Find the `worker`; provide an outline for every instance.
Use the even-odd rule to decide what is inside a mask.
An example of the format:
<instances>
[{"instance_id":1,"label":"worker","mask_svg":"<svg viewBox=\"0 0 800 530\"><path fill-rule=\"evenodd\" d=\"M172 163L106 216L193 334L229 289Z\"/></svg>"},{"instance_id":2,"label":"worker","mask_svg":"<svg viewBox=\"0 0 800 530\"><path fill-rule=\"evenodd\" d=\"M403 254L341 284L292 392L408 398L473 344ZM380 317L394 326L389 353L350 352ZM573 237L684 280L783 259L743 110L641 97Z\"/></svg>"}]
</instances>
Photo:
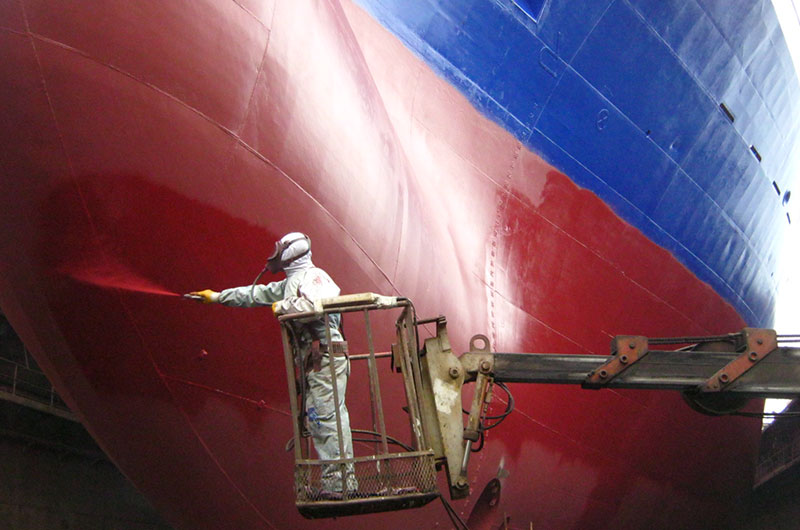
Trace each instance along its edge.
<instances>
[{"instance_id":1,"label":"worker","mask_svg":"<svg viewBox=\"0 0 800 530\"><path fill-rule=\"evenodd\" d=\"M332 344L328 345L323 317L295 325L295 339L302 357L299 361L301 369L305 369L306 419L317 454L322 461L353 457L352 438L348 412L344 400L350 369L349 360L346 356L346 344L340 331L341 315L333 314L329 316L329 331ZM271 306L276 315L314 311L314 300L339 296L340 290L327 273L313 264L310 237L294 231L278 240L265 268L274 273L285 272L287 278L264 285L259 284L227 289L219 292L208 289L191 293L204 303L217 303L229 306L246 307ZM337 499L342 497L342 465L323 465L322 490L314 493L324 499ZM340 454L330 364L332 358L334 363L343 441L344 454ZM357 485L352 463L345 466L347 492L355 492Z\"/></svg>"}]
</instances>

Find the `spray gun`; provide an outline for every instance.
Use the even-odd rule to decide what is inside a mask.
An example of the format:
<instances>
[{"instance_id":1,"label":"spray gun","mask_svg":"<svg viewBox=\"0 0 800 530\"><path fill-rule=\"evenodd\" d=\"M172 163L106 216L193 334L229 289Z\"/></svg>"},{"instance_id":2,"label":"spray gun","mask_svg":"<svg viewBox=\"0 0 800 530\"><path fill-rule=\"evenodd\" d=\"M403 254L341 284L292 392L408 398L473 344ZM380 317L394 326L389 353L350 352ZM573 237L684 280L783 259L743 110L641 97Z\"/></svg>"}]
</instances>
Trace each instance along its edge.
<instances>
[{"instance_id":1,"label":"spray gun","mask_svg":"<svg viewBox=\"0 0 800 530\"><path fill-rule=\"evenodd\" d=\"M275 274L283 270L286 264L303 256L310 252L310 238L306 235L300 233L300 236L286 241L278 240L275 244L275 248L272 254L268 257L267 262L251 284L250 291L251 299L255 299L254 293L255 287L263 275L268 271ZM303 240L307 241L307 247L305 251L287 261L282 261L283 252L296 242ZM205 301L203 296L187 293L182 297L195 301Z\"/></svg>"},{"instance_id":2,"label":"spray gun","mask_svg":"<svg viewBox=\"0 0 800 530\"><path fill-rule=\"evenodd\" d=\"M253 300L254 298L254 290L257 283L263 275L267 270L271 270L270 265L268 262L256 277L253 282L250 288L250 295ZM204 302L207 300L203 296L196 294L188 293L181 296L186 299L199 302Z\"/></svg>"}]
</instances>

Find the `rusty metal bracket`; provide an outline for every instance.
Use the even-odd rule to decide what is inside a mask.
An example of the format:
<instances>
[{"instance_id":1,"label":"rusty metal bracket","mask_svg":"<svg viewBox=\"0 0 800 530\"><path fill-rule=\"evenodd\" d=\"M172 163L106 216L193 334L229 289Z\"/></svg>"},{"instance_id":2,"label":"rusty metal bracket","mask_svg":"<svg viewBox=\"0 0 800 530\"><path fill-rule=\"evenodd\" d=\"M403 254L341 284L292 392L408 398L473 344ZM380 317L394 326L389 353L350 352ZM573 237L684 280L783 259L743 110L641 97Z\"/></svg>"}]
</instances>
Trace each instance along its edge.
<instances>
[{"instance_id":1,"label":"rusty metal bracket","mask_svg":"<svg viewBox=\"0 0 800 530\"><path fill-rule=\"evenodd\" d=\"M704 393L724 391L729 386L774 351L778 349L778 341L776 332L770 329L750 328L744 328L742 334L745 340L746 347L741 355L729 362L726 366L719 370L697 389Z\"/></svg>"},{"instance_id":2,"label":"rusty metal bracket","mask_svg":"<svg viewBox=\"0 0 800 530\"><path fill-rule=\"evenodd\" d=\"M606 363L591 371L582 384L582 387L586 389L599 389L605 387L616 377L646 356L649 350L648 338L641 336L617 336L612 343L612 357L608 359Z\"/></svg>"}]
</instances>

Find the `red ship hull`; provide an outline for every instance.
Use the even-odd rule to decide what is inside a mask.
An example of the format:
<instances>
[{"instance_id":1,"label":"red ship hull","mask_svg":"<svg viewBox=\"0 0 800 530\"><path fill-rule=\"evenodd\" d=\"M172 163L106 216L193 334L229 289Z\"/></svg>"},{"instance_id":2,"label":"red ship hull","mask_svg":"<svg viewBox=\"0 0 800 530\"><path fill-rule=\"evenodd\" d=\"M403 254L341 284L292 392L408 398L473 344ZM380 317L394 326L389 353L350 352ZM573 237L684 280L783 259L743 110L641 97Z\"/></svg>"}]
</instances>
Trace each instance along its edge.
<instances>
[{"instance_id":1,"label":"red ship hull","mask_svg":"<svg viewBox=\"0 0 800 530\"><path fill-rule=\"evenodd\" d=\"M303 520L294 509L292 458L283 448L291 432L278 328L269 313L190 304L178 298L124 289L132 276L176 292L248 284L262 265L276 236L296 230L311 234L315 262L326 269L346 293L369 291L409 296L422 316L446 315L455 351L464 351L472 333L487 333L496 351L605 353L612 334L632 333L656 336L729 332L745 324L732 307L673 257L616 216L603 201L575 184L486 118L365 13L346 2L88 2L64 4L27 0L0 6L3 63L0 225L0 306L64 398L119 467L176 528L296 528L320 524ZM487 437L486 448L472 460L473 496L455 507L475 527L497 528L509 516L511 528L718 527L750 488L760 425L756 420L707 418L688 410L678 395L513 385L518 411ZM434 504L418 510L335 520L329 527L434 527L448 524L443 508ZM502 478L500 502L475 506L481 490L494 477ZM367 391L355 382L347 398L356 419Z\"/></svg>"}]
</instances>

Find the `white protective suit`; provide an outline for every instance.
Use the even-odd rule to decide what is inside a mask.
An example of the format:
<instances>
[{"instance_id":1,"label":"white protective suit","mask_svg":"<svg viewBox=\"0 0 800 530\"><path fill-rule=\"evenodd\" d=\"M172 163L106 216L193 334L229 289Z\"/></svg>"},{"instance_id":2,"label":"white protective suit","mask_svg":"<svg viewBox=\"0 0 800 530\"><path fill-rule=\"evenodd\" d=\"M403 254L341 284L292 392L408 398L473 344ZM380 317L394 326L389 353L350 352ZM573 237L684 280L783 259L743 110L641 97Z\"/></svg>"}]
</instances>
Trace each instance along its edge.
<instances>
[{"instance_id":1,"label":"white protective suit","mask_svg":"<svg viewBox=\"0 0 800 530\"><path fill-rule=\"evenodd\" d=\"M277 302L274 309L277 314L313 311L313 300L338 296L341 291L325 271L313 265L308 240L302 239L302 234L290 233L283 237L281 241L297 240L283 251L282 258L286 279L265 285L245 286L223 290L219 294L218 302L229 306L244 307L269 306ZM353 457L352 438L348 411L345 402L345 394L350 370L349 361L345 356L334 356L337 389L339 400L339 409L342 425L344 455L340 455L330 365L330 353L323 353L319 370L310 370L306 376L306 417L314 445L320 459L327 460ZM301 323L296 330L300 349L304 358L309 355L313 341L319 341L322 350L327 343L324 319ZM323 490L335 494L342 493L341 465L328 465L323 467L322 484ZM340 314L329 315L330 337L333 342L344 341L339 329ZM347 464L346 469L347 491L356 491L357 485L352 464Z\"/></svg>"}]
</instances>

